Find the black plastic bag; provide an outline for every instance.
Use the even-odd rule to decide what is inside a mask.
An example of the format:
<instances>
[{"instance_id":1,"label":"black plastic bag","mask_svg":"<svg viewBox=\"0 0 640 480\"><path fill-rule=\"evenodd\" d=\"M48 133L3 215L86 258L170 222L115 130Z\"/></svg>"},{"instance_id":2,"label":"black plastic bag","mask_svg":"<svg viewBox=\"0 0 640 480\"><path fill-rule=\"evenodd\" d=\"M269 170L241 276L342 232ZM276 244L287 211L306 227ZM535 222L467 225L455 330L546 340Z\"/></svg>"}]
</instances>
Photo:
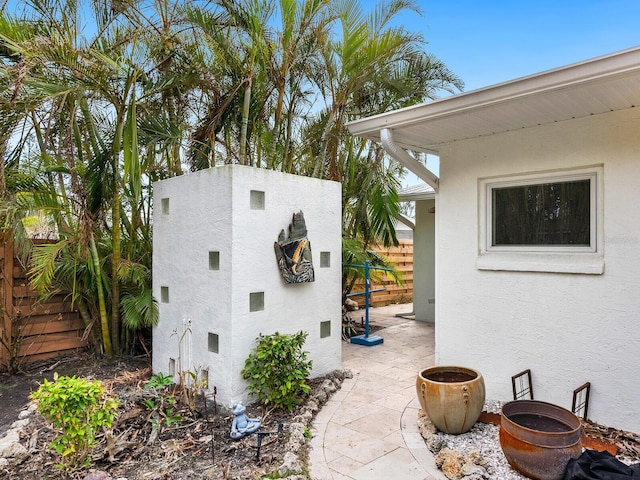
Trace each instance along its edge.
<instances>
[{"instance_id":1,"label":"black plastic bag","mask_svg":"<svg viewBox=\"0 0 640 480\"><path fill-rule=\"evenodd\" d=\"M602 452L587 449L578 458L570 460L565 471L564 480L624 480L630 478L635 478L640 479L640 464L628 466L606 451Z\"/></svg>"}]
</instances>

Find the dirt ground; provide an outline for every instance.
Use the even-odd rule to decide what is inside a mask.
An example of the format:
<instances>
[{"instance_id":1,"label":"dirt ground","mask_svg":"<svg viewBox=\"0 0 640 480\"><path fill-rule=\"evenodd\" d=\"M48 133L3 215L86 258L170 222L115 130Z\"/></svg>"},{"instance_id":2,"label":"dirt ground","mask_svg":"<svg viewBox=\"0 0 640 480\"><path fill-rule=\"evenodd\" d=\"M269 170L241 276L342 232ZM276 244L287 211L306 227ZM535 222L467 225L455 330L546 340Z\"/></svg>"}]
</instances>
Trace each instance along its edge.
<instances>
[{"instance_id":1,"label":"dirt ground","mask_svg":"<svg viewBox=\"0 0 640 480\"><path fill-rule=\"evenodd\" d=\"M4 433L18 417L18 413L25 408L30 402L29 396L31 392L36 390L45 378L52 382L54 373L61 375L73 375L104 380L117 375L121 372L147 368L150 364L146 357L126 357L112 363L104 360L100 361L88 355L83 354L46 362L42 362L35 365L25 365L19 373L14 375L0 374L0 402L3 406L0 410L0 433Z\"/></svg>"},{"instance_id":2,"label":"dirt ground","mask_svg":"<svg viewBox=\"0 0 640 480\"><path fill-rule=\"evenodd\" d=\"M171 421L152 413L145 402L148 398L148 390L144 387L152 373L147 357L124 358L114 362L99 360L86 356L78 356L47 364L30 367L28 371L12 376L0 376L0 438L18 417L19 412L30 403L29 394L37 388L44 378L52 379L54 374L100 379L113 395L119 397L121 405L112 429L105 435L101 433L99 445L92 451L93 469L105 471L114 478L125 477L129 480L170 479L252 479L275 471L281 463L285 452L286 434L278 434L278 426L290 424L309 396L302 398L301 403L293 412L277 410L268 414L260 431L269 433L263 436L258 458L258 436L254 434L235 442L229 436L233 416L209 399L197 395L194 402L181 398L172 411ZM51 428L41 416L35 414L25 431L26 441L35 450L25 462L4 472L0 469L0 478L21 479L64 479L56 465L59 460L47 446L54 436ZM251 418L263 414L257 407L249 406L246 412ZM324 378L311 381L312 393ZM80 472L75 478L83 478L91 469Z\"/></svg>"}]
</instances>

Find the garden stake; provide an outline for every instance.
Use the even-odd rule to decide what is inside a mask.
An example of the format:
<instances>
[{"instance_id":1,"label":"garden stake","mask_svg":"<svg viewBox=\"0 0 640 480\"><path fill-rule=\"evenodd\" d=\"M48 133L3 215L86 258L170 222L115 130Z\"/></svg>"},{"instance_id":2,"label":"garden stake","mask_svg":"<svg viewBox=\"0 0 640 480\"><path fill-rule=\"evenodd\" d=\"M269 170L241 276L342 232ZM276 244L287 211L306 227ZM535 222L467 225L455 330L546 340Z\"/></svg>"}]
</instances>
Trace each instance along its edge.
<instances>
[{"instance_id":1,"label":"garden stake","mask_svg":"<svg viewBox=\"0 0 640 480\"><path fill-rule=\"evenodd\" d=\"M203 391L202 393L204 402L205 412L205 417L207 424L210 428L211 438L212 463L215 463L215 432L212 424L209 419L208 412L208 408L207 401L208 395ZM214 403L214 421L217 410L215 397L218 389L214 386L212 394Z\"/></svg>"},{"instance_id":2,"label":"garden stake","mask_svg":"<svg viewBox=\"0 0 640 480\"><path fill-rule=\"evenodd\" d=\"M257 436L257 441L256 462L259 462L263 436L276 433L280 436L283 432L283 424L279 422L277 431L273 431L261 432L260 431L256 432Z\"/></svg>"}]
</instances>

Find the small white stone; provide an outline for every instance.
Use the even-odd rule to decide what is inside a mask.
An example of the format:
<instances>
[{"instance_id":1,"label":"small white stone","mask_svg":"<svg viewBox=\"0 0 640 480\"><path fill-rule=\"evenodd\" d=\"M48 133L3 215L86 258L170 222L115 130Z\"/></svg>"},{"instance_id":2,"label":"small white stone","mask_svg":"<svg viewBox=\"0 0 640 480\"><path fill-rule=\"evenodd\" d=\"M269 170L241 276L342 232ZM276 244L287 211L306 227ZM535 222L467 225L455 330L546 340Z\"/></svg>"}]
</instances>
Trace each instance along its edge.
<instances>
[{"instance_id":1,"label":"small white stone","mask_svg":"<svg viewBox=\"0 0 640 480\"><path fill-rule=\"evenodd\" d=\"M24 419L18 420L13 422L11 426L12 429L22 429L28 425L30 421L27 417Z\"/></svg>"},{"instance_id":2,"label":"small white stone","mask_svg":"<svg viewBox=\"0 0 640 480\"><path fill-rule=\"evenodd\" d=\"M6 458L11 456L9 452L13 451L14 447L13 444L19 444L20 440L19 431L16 429L11 429L6 432L4 437L0 438L0 457Z\"/></svg>"},{"instance_id":3,"label":"small white stone","mask_svg":"<svg viewBox=\"0 0 640 480\"><path fill-rule=\"evenodd\" d=\"M28 410L23 410L19 412L18 417L19 420L27 419L32 413L31 411L27 409Z\"/></svg>"},{"instance_id":4,"label":"small white stone","mask_svg":"<svg viewBox=\"0 0 640 480\"><path fill-rule=\"evenodd\" d=\"M466 463L462 467L461 473L464 476L479 475L483 477L487 477L487 473L485 469L478 465Z\"/></svg>"},{"instance_id":5,"label":"small white stone","mask_svg":"<svg viewBox=\"0 0 640 480\"><path fill-rule=\"evenodd\" d=\"M329 395L333 393L337 390L335 385L332 381L327 379L323 381L320 388L326 392Z\"/></svg>"},{"instance_id":6,"label":"small white stone","mask_svg":"<svg viewBox=\"0 0 640 480\"><path fill-rule=\"evenodd\" d=\"M302 468L299 460L297 456L291 452L287 452L284 456L283 462L278 469L278 474L283 475L297 474L302 472Z\"/></svg>"}]
</instances>

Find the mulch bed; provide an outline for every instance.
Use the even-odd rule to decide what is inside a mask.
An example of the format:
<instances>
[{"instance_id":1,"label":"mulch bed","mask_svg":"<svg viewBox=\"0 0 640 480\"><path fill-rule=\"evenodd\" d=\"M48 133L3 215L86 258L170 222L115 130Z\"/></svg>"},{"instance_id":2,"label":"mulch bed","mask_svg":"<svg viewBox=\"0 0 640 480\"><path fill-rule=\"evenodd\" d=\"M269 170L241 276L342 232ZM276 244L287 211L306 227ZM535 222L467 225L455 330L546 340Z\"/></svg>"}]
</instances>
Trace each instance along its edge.
<instances>
[{"instance_id":1,"label":"mulch bed","mask_svg":"<svg viewBox=\"0 0 640 480\"><path fill-rule=\"evenodd\" d=\"M0 380L0 390L3 414L12 416L12 421L17 420L17 412L29 403L28 394L43 378L52 377L54 370L61 375L74 375L101 380L113 396L120 398L119 413L110 431L100 435L98 445L92 453L92 468L78 473L72 478L82 478L93 469L105 471L114 478L124 477L131 480L168 479L252 479L276 471L284 456L287 434L277 434L279 425L289 425L310 396L304 396L294 411L276 410L268 414L260 431L273 433L263 436L259 458L257 454L258 435L253 434L235 442L229 436L233 416L225 409L215 403L213 397L207 401L201 393L189 399L175 392L179 401L170 415L181 419L167 422L162 413L151 411L145 403L151 393L144 387L151 375L151 368L145 358L130 358L111 363L88 358L76 358L57 365ZM45 419L36 414L24 431L24 444L29 446L31 453L26 461L5 471L0 470L0 478L23 479L60 479L65 478L56 466L60 459L46 446L53 438L54 433ZM264 414L255 406L247 406L247 413L251 418ZM22 391L20 395L9 395L11 384L14 389L28 385L30 391ZM326 376L309 381L312 388L311 396ZM1 437L8 426L5 418L4 428L0 433ZM11 397L11 404L4 402Z\"/></svg>"}]
</instances>

